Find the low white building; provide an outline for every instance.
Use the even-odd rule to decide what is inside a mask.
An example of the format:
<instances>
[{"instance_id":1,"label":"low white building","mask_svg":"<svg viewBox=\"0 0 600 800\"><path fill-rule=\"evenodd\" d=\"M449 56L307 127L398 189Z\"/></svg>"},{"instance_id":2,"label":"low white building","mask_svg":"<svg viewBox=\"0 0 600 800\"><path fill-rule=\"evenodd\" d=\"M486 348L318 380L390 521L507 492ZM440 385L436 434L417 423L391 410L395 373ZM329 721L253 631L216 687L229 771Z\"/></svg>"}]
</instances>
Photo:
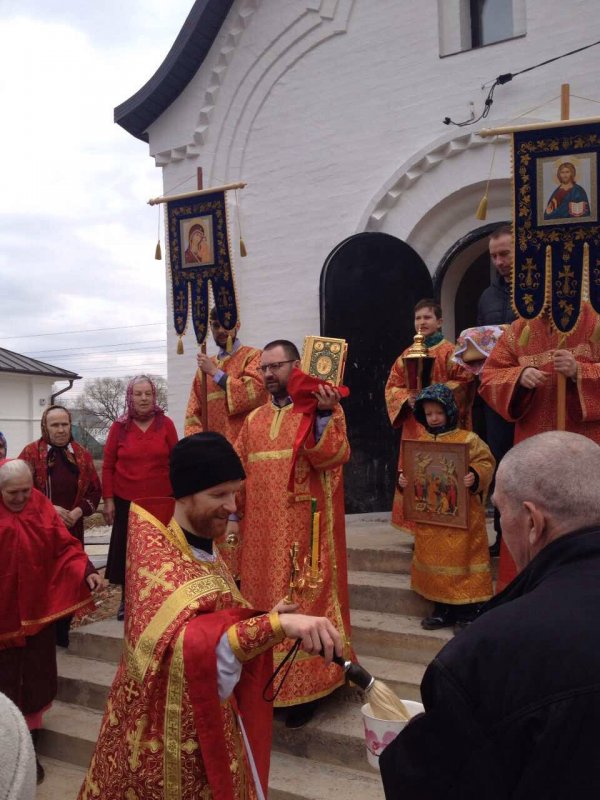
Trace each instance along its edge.
<instances>
[{"instance_id":1,"label":"low white building","mask_svg":"<svg viewBox=\"0 0 600 800\"><path fill-rule=\"evenodd\" d=\"M349 339L347 382L353 394L346 404L354 456L347 470L347 507L353 511L388 508L395 471L395 443L383 405L383 388L391 363L412 337L412 307L419 298L433 294L443 302L445 334L450 338L475 321L476 300L490 279L486 237L495 225L512 217L509 138L483 139L475 134L480 127L559 118L560 83L571 83L571 117L597 114L598 47L518 75L496 88L488 119L469 128L442 123L447 116L459 123L481 113L490 84L500 75L517 72L597 41L597 1L588 0L424 0L197 0L165 61L148 83L115 110L115 120L133 135L149 142L150 153L163 170L164 195L197 189L197 168L202 167L205 187L245 180L249 185L241 193L241 213L248 258L236 260L236 277L244 343L259 346L274 338L289 338L301 345L305 334L324 333ZM176 356L176 336L169 324L169 410L180 428L194 368L195 342L188 331L184 356ZM474 216L491 171L488 220L480 223Z\"/></svg>"},{"instance_id":2,"label":"low white building","mask_svg":"<svg viewBox=\"0 0 600 800\"><path fill-rule=\"evenodd\" d=\"M40 420L45 409L54 402L60 402L59 395L64 391L70 389L75 381L82 377L77 374L0 347L0 430L7 439L9 457L17 457L25 445L40 437ZM55 382L67 382L67 386L55 387Z\"/></svg>"}]
</instances>

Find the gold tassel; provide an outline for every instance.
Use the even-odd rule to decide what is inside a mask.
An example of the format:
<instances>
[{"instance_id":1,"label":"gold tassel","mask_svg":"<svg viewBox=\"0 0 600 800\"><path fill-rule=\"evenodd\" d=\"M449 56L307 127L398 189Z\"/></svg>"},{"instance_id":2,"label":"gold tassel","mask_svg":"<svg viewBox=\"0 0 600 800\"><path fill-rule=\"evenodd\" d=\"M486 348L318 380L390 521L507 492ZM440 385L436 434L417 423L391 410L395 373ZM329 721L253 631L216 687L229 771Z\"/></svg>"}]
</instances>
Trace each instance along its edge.
<instances>
[{"instance_id":1,"label":"gold tassel","mask_svg":"<svg viewBox=\"0 0 600 800\"><path fill-rule=\"evenodd\" d=\"M524 347L528 346L530 334L530 329L529 322L528 320L523 329L519 338L519 346Z\"/></svg>"},{"instance_id":2,"label":"gold tassel","mask_svg":"<svg viewBox=\"0 0 600 800\"><path fill-rule=\"evenodd\" d=\"M160 240L158 240L157 243L155 251L155 260L162 260L162 253Z\"/></svg>"},{"instance_id":3,"label":"gold tassel","mask_svg":"<svg viewBox=\"0 0 600 800\"><path fill-rule=\"evenodd\" d=\"M488 199L487 190L480 202L476 212L476 219L481 220L486 220L487 216Z\"/></svg>"},{"instance_id":4,"label":"gold tassel","mask_svg":"<svg viewBox=\"0 0 600 800\"><path fill-rule=\"evenodd\" d=\"M231 334L229 334L227 338L226 347L226 352L231 355L233 348L233 339Z\"/></svg>"},{"instance_id":5,"label":"gold tassel","mask_svg":"<svg viewBox=\"0 0 600 800\"><path fill-rule=\"evenodd\" d=\"M184 352L183 340L181 335L180 335L178 340L177 349L177 355L182 355Z\"/></svg>"},{"instance_id":6,"label":"gold tassel","mask_svg":"<svg viewBox=\"0 0 600 800\"><path fill-rule=\"evenodd\" d=\"M597 317L595 328L590 337L590 342L595 345L600 345L600 317Z\"/></svg>"},{"instance_id":7,"label":"gold tassel","mask_svg":"<svg viewBox=\"0 0 600 800\"><path fill-rule=\"evenodd\" d=\"M244 240L240 237L239 243L240 249L240 256L242 257L246 257L247 255L247 251Z\"/></svg>"}]
</instances>

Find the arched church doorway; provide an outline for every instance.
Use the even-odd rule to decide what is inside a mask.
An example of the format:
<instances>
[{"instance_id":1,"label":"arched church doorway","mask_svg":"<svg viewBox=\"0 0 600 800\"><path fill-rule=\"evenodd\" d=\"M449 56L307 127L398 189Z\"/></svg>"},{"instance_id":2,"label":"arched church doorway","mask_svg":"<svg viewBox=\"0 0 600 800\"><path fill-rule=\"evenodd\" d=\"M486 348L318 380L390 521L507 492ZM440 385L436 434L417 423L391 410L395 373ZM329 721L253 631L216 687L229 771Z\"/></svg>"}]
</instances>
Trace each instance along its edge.
<instances>
[{"instance_id":1,"label":"arched church doorway","mask_svg":"<svg viewBox=\"0 0 600 800\"><path fill-rule=\"evenodd\" d=\"M447 338L455 341L460 332L466 328L475 326L477 321L477 306L480 295L490 284L494 268L489 258L488 247L489 236L497 227L511 222L495 222L477 228L459 239L444 255L434 273L433 281L435 296L439 297L444 313L444 331Z\"/></svg>"},{"instance_id":2,"label":"arched church doorway","mask_svg":"<svg viewBox=\"0 0 600 800\"><path fill-rule=\"evenodd\" d=\"M479 298L485 289L489 286L494 270L490 260L488 247L489 235L501 225L510 224L509 222L495 222L481 227L470 232L456 242L442 258L434 275L434 287L444 312L444 330L447 337L454 342L462 331L477 324L477 311ZM472 412L473 430L485 440L486 436L483 402L477 393L474 399Z\"/></svg>"},{"instance_id":3,"label":"arched church doorway","mask_svg":"<svg viewBox=\"0 0 600 800\"><path fill-rule=\"evenodd\" d=\"M413 307L419 299L432 295L433 287L431 277L423 260L409 245L393 236L384 233L364 232L352 236L337 245L327 257L321 274L320 289L321 335L343 338L348 341L348 359L344 380L352 393L344 403L352 452L351 466L345 469L346 508L349 514L391 510L398 454L398 432L391 429L384 401L384 389L390 369L395 359L412 340L414 334Z\"/></svg>"}]
</instances>

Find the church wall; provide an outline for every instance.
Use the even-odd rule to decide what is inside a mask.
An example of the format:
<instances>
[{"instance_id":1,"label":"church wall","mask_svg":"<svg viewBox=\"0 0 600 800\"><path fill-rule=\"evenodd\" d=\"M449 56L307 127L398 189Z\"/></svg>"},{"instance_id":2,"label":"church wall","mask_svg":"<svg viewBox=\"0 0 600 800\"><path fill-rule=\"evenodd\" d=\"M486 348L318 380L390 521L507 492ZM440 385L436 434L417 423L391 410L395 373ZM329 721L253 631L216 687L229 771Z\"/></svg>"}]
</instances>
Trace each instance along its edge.
<instances>
[{"instance_id":1,"label":"church wall","mask_svg":"<svg viewBox=\"0 0 600 800\"><path fill-rule=\"evenodd\" d=\"M319 278L324 260L333 247L349 235L364 230L381 230L410 242L434 273L443 255L458 238L482 225L473 216L489 174L492 151L496 149L488 221L510 218L509 151L507 140L494 145L473 135L473 128L445 127L442 118L467 119L472 101L478 114L486 94L479 87L502 73L518 70L593 40L586 31L596 3L583 0L566 5L556 0L526 0L526 36L440 59L436 4L394 0L243 0L233 7L201 69L182 94L150 129L150 150L164 170L164 192L194 189L196 166L204 167L205 186L244 179L249 186L240 193L244 237L250 254L235 264L244 342L259 346L271 338L289 337L301 345L304 335L319 331ZM495 102L486 124L503 124L530 110L527 119L555 119L559 114L559 101L536 111L530 109L560 94L560 82L570 80L572 93L593 98L598 79L593 50L534 71L496 89ZM169 408L180 430L194 363L195 346L192 335L185 336L185 356L175 356L176 339L169 325ZM597 113L589 102L572 100L572 117ZM461 277L448 275L449 286Z\"/></svg>"}]
</instances>

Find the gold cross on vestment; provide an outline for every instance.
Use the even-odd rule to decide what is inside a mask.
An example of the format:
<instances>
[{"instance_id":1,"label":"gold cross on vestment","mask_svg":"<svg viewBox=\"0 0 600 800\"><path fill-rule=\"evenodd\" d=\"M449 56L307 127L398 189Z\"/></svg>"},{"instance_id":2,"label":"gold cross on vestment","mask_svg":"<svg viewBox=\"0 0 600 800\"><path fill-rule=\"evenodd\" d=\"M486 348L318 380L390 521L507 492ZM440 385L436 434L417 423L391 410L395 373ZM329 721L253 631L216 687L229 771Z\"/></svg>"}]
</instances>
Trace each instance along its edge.
<instances>
[{"instance_id":1,"label":"gold cross on vestment","mask_svg":"<svg viewBox=\"0 0 600 800\"><path fill-rule=\"evenodd\" d=\"M134 681L130 681L123 687L123 691L126 696L127 702L129 705L133 699L139 697L139 690L136 685Z\"/></svg>"},{"instance_id":2,"label":"gold cross on vestment","mask_svg":"<svg viewBox=\"0 0 600 800\"><path fill-rule=\"evenodd\" d=\"M134 773L138 769L141 763L140 758L144 750L148 750L153 753L157 753L161 746L161 742L155 738L144 741L143 736L148 720L147 715L142 715L136 724L135 731L127 733L126 740L132 753L128 760L131 769Z\"/></svg>"},{"instance_id":3,"label":"gold cross on vestment","mask_svg":"<svg viewBox=\"0 0 600 800\"><path fill-rule=\"evenodd\" d=\"M165 562L156 573L144 567L138 569L138 577L147 579L147 584L139 593L139 600L142 601L148 597L154 588L161 587L169 592L175 590L175 585L170 581L166 580L165 576L173 570L174 562Z\"/></svg>"}]
</instances>

